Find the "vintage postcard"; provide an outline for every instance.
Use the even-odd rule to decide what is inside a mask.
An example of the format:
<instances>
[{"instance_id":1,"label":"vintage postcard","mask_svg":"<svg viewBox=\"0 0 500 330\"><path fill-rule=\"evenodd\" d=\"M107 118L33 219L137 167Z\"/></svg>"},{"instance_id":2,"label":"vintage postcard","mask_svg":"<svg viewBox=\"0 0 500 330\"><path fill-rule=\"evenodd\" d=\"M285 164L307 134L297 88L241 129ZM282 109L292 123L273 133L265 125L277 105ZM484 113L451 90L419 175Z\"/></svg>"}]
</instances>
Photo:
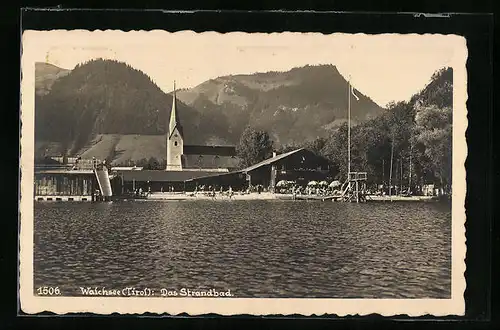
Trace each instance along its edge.
<instances>
[{"instance_id":1,"label":"vintage postcard","mask_svg":"<svg viewBox=\"0 0 500 330\"><path fill-rule=\"evenodd\" d=\"M250 315L410 315L465 315L465 175L467 112L466 39L457 35L417 34L228 33L181 31L25 31L22 35L20 247L19 295L21 312L32 314L47 311L59 314L85 312L101 314L128 313Z\"/></svg>"}]
</instances>

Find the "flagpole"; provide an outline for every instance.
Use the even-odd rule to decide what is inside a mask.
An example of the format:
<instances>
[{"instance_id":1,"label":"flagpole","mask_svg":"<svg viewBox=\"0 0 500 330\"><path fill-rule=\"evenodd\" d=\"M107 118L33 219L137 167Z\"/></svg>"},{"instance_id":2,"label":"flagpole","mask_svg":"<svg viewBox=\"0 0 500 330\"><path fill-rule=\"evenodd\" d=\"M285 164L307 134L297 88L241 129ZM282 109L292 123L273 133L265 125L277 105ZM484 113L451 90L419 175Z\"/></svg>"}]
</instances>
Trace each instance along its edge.
<instances>
[{"instance_id":1,"label":"flagpole","mask_svg":"<svg viewBox=\"0 0 500 330\"><path fill-rule=\"evenodd\" d=\"M350 159L350 154L351 150L350 143L350 119L351 113L350 115L351 110L351 106L350 102L351 96L350 98L351 90L351 86L350 82L351 78L349 75L348 88L348 181L350 178L350 164L351 166Z\"/></svg>"}]
</instances>

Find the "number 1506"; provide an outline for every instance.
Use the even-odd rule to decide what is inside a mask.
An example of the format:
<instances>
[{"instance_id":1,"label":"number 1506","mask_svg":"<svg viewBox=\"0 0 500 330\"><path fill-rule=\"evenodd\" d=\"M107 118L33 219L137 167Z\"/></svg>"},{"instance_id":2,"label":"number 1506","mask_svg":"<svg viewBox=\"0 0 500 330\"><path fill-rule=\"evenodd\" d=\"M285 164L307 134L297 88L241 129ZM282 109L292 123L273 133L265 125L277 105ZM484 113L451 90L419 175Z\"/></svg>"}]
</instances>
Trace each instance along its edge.
<instances>
[{"instance_id":1,"label":"number 1506","mask_svg":"<svg viewBox=\"0 0 500 330\"><path fill-rule=\"evenodd\" d=\"M45 286L43 287L38 287L36 290L37 294L40 295L60 295L60 291L59 287L49 287Z\"/></svg>"}]
</instances>

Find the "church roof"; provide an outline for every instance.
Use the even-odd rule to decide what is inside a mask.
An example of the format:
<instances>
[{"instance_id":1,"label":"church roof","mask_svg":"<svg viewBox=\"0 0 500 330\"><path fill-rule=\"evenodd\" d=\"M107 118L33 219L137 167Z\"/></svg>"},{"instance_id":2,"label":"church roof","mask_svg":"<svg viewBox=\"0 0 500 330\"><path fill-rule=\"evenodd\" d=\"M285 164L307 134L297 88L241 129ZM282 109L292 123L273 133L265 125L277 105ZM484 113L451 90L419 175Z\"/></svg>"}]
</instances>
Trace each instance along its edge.
<instances>
[{"instance_id":1,"label":"church roof","mask_svg":"<svg viewBox=\"0 0 500 330\"><path fill-rule=\"evenodd\" d=\"M148 181L155 182L183 182L187 180L202 177L210 176L218 173L208 171L196 170L169 171L157 170L142 170L138 171L132 170L130 171L117 171L119 175L123 176L123 180L129 182L134 180L140 182L140 181L144 182Z\"/></svg>"},{"instance_id":2,"label":"church roof","mask_svg":"<svg viewBox=\"0 0 500 330\"><path fill-rule=\"evenodd\" d=\"M191 168L212 169L222 168L233 169L238 167L239 163L239 158L232 156L224 156L205 154L182 154L182 167L187 169Z\"/></svg>"},{"instance_id":3,"label":"church roof","mask_svg":"<svg viewBox=\"0 0 500 330\"><path fill-rule=\"evenodd\" d=\"M236 148L233 146L211 146L191 145L184 145L183 150L184 155L206 155L231 156L236 156Z\"/></svg>"}]
</instances>

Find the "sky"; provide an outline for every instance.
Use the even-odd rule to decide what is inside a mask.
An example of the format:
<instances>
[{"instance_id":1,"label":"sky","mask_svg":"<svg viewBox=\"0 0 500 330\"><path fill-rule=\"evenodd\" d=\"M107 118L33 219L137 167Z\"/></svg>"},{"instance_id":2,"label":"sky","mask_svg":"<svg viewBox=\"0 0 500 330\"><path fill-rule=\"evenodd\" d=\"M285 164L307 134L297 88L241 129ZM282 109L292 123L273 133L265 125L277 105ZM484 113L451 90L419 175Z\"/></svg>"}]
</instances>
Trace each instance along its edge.
<instances>
[{"instance_id":1,"label":"sky","mask_svg":"<svg viewBox=\"0 0 500 330\"><path fill-rule=\"evenodd\" d=\"M335 65L339 71L346 79L350 78L355 88L383 107L390 101L405 101L426 86L434 72L446 66L452 66L464 42L461 37L440 35L394 34L370 35L360 34L280 33L243 33L239 32L223 34L212 32L197 33L189 31L171 33L166 31L86 31L82 30L62 31L27 31L23 36L23 52L33 62L46 62L68 69L74 68L76 64L96 58L113 59L124 62L146 73L165 92L171 92L175 79L177 88L191 88L209 79L231 74L246 74L271 71L287 71L292 68L306 65L329 64Z\"/></svg>"}]
</instances>

